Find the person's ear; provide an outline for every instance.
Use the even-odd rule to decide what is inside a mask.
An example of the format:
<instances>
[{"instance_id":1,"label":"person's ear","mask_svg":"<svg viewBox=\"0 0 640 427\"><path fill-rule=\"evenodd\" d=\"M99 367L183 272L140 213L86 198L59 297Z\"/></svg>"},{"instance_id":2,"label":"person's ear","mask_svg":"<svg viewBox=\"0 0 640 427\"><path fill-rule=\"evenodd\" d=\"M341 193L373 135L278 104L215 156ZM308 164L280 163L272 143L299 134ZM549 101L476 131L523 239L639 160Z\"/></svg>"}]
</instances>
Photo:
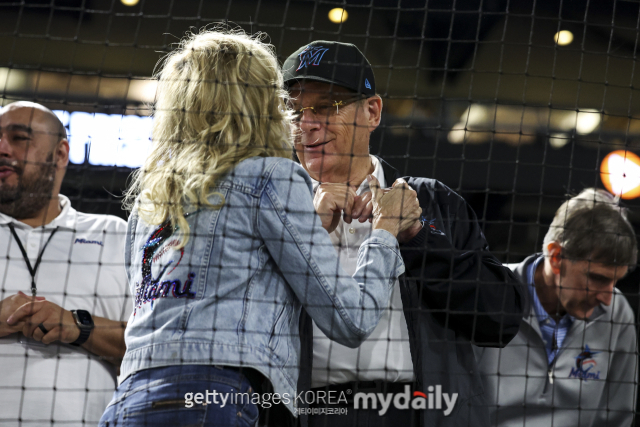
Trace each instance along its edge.
<instances>
[{"instance_id":1,"label":"person's ear","mask_svg":"<svg viewBox=\"0 0 640 427\"><path fill-rule=\"evenodd\" d=\"M560 275L561 271L562 263L562 247L559 243L555 242L550 242L547 247L547 257L552 270L555 275Z\"/></svg>"},{"instance_id":2,"label":"person's ear","mask_svg":"<svg viewBox=\"0 0 640 427\"><path fill-rule=\"evenodd\" d=\"M379 95L375 95L365 100L365 109L367 113L367 120L368 124L369 132L373 132L378 126L380 124L381 118L382 104L383 106L382 100Z\"/></svg>"},{"instance_id":3,"label":"person's ear","mask_svg":"<svg viewBox=\"0 0 640 427\"><path fill-rule=\"evenodd\" d=\"M69 143L67 139L61 139L57 144L54 153L55 164L57 169L64 169L67 167L69 160L69 155L70 147Z\"/></svg>"}]
</instances>

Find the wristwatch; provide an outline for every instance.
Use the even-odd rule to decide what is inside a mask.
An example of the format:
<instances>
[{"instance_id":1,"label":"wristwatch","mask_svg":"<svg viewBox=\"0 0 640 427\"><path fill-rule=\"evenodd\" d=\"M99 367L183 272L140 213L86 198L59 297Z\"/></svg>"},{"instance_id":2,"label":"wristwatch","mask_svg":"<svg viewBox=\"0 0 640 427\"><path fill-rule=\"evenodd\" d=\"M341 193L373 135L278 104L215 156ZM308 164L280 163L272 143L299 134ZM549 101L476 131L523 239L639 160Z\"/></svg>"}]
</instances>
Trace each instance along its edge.
<instances>
[{"instance_id":1,"label":"wristwatch","mask_svg":"<svg viewBox=\"0 0 640 427\"><path fill-rule=\"evenodd\" d=\"M71 310L71 312L77 325L80 330L80 336L73 342L69 345L79 346L87 341L94 327L94 323L91 315L88 311L82 310Z\"/></svg>"}]
</instances>

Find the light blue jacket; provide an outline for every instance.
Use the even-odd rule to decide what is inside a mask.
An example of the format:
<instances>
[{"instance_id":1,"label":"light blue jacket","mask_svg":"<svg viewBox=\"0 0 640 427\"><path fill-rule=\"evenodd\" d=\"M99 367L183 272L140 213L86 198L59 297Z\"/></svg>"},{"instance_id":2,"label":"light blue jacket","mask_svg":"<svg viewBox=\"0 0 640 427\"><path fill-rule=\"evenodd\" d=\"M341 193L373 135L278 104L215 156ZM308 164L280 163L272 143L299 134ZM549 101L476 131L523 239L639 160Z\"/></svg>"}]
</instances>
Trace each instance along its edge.
<instances>
[{"instance_id":1,"label":"light blue jacket","mask_svg":"<svg viewBox=\"0 0 640 427\"><path fill-rule=\"evenodd\" d=\"M300 351L299 318L302 305L328 337L346 346L357 347L375 328L383 311L388 305L394 280L405 271L396 238L385 230L375 230L359 249L357 270L352 279L341 270L336 252L313 207L310 178L300 166L289 160L278 158L252 158L242 162L212 189L224 197L222 209L193 208L187 217L191 234L186 247L176 250L182 230L173 231L169 225L151 226L140 219L134 211L129 220L125 258L130 286L136 302L125 333L127 349L121 368L121 379L143 369L172 365L191 364L246 366L254 368L270 379L276 393L289 393L288 409L294 410ZM223 198L214 194L208 200L215 205Z\"/></svg>"}]
</instances>

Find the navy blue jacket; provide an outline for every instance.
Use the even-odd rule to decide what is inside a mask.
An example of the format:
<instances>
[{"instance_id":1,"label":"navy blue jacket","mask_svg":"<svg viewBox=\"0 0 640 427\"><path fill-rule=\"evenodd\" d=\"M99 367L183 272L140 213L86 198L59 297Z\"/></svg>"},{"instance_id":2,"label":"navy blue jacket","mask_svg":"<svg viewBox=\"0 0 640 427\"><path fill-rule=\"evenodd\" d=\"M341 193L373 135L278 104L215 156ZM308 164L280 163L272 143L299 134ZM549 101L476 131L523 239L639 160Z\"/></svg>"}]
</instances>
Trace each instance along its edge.
<instances>
[{"instance_id":1,"label":"navy blue jacket","mask_svg":"<svg viewBox=\"0 0 640 427\"><path fill-rule=\"evenodd\" d=\"M491 254L475 214L462 197L437 180L424 178L404 177L409 185L416 190L422 211L424 227L413 240L400 246L406 272L400 279L401 296L409 333L411 355L416 379L415 390L426 392L428 386L441 385L443 393L458 393L458 400L452 413L446 418L441 410L421 410L421 426L448 426L489 426L489 418L481 380L471 344L489 347L505 347L517 333L528 303L526 288L508 268L504 266ZM303 313L301 319L301 354L298 392L309 389L311 381L312 351L312 331L310 318ZM382 160L386 183L393 183L398 176L398 172ZM302 426L307 426L304 415L300 420Z\"/></svg>"}]
</instances>

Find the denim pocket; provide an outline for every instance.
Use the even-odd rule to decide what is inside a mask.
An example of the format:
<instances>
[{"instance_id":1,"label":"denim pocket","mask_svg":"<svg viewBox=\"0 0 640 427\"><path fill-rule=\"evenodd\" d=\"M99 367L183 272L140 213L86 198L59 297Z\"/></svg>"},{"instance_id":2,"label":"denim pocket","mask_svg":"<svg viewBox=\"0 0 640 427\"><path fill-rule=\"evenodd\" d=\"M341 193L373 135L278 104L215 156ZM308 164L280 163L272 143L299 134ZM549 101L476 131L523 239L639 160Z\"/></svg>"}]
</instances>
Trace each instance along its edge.
<instances>
[{"instance_id":1,"label":"denim pocket","mask_svg":"<svg viewBox=\"0 0 640 427\"><path fill-rule=\"evenodd\" d=\"M185 407L185 399L168 399L166 400L151 400L137 404L124 408L123 415L123 425L127 427L172 426L190 427L203 426L207 412L207 408L202 406L189 408Z\"/></svg>"},{"instance_id":2,"label":"denim pocket","mask_svg":"<svg viewBox=\"0 0 640 427\"><path fill-rule=\"evenodd\" d=\"M259 411L258 406L250 402L243 404L238 404L237 407L238 426L247 426L251 427L255 426L258 420L259 416Z\"/></svg>"},{"instance_id":3,"label":"denim pocket","mask_svg":"<svg viewBox=\"0 0 640 427\"><path fill-rule=\"evenodd\" d=\"M237 371L220 367L204 365L186 365L158 368L137 372L122 383L119 391L122 401L109 407L103 416L101 427L123 426L140 427L170 426L183 427L208 426L222 427L253 426L257 423L258 410L251 402L236 401L235 396L240 393L247 394L251 384Z\"/></svg>"}]
</instances>

